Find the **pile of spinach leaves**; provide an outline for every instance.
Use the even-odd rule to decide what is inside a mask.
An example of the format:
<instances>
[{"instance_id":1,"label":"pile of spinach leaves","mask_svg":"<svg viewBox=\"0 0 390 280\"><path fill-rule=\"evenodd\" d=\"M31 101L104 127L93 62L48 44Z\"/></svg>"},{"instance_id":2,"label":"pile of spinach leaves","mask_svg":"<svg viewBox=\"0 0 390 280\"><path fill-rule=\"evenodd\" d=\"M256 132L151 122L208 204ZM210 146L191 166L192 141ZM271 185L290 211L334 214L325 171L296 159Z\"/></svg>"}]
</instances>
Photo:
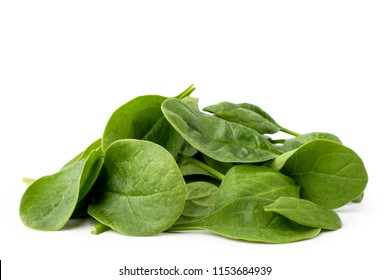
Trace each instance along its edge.
<instances>
[{"instance_id":1,"label":"pile of spinach leaves","mask_svg":"<svg viewBox=\"0 0 390 280\"><path fill-rule=\"evenodd\" d=\"M30 228L49 231L61 229L70 219L91 216L99 222L92 230L96 235L111 228L125 235L140 236L155 235L165 231L207 230L228 238L269 243L287 243L314 237L324 230L337 230L342 226L340 218L334 210L350 202L360 202L369 178L361 158L351 149L343 145L338 137L329 133L318 133L299 134L281 126L268 114L256 105L246 103L236 104L225 102L199 109L197 99L190 96L195 88L191 86L173 99L157 95L147 95L136 97L117 109L110 118L101 137L67 163L56 173L31 181L20 202L20 216L23 223ZM273 139L272 135L279 132L291 135L286 139Z\"/></svg>"}]
</instances>

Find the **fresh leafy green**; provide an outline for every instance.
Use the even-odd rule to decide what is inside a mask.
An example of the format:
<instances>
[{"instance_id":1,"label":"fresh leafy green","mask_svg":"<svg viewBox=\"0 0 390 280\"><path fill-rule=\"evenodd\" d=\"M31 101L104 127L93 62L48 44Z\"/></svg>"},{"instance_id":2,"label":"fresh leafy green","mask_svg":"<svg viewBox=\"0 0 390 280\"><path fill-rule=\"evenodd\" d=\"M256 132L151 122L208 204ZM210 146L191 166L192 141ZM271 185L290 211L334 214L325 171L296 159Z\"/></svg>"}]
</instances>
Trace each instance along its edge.
<instances>
[{"instance_id":1,"label":"fresh leafy green","mask_svg":"<svg viewBox=\"0 0 390 280\"><path fill-rule=\"evenodd\" d=\"M274 212L280 214L293 221L302 225L311 227L327 229L332 230L336 230L341 228L342 224L340 219L336 212L333 211L328 208L318 205L308 200L291 197L279 197L272 203L263 207L266 212Z\"/></svg>"},{"instance_id":2,"label":"fresh leafy green","mask_svg":"<svg viewBox=\"0 0 390 280\"><path fill-rule=\"evenodd\" d=\"M262 134L271 133L275 133L279 131L279 128L275 121L266 113L259 108L262 111L257 111L251 110L252 108L248 106L226 102L222 102L215 105L207 106L203 110L210 112L219 117L232 122L238 123L253 129Z\"/></svg>"},{"instance_id":3,"label":"fresh leafy green","mask_svg":"<svg viewBox=\"0 0 390 280\"><path fill-rule=\"evenodd\" d=\"M187 222L201 218L208 215L212 213L214 209L214 203L218 187L211 183L204 181L196 181L187 184L187 195L184 209L181 214L180 218L176 222L176 224Z\"/></svg>"},{"instance_id":4,"label":"fresh leafy green","mask_svg":"<svg viewBox=\"0 0 390 280\"><path fill-rule=\"evenodd\" d=\"M207 230L224 237L255 242L276 243L286 243L312 238L318 235L322 230L338 230L342 224L340 218L333 209L341 207L350 202L361 202L368 182L368 175L362 160L352 149L343 145L338 137L330 133L314 132L301 134L282 127L266 112L255 104L222 102L204 108L204 112L199 110L199 99L189 95L196 89L191 85L181 93L171 98L160 95L146 95L135 97L114 111L108 121L100 138L65 164L57 173L37 179L23 178L28 186L20 202L19 212L22 222L29 227L41 230L59 230L72 218L91 216L99 223L90 230L94 235L113 229L125 235L140 236L156 235L164 231ZM284 133L295 136L286 139Z\"/></svg>"},{"instance_id":5,"label":"fresh leafy green","mask_svg":"<svg viewBox=\"0 0 390 280\"><path fill-rule=\"evenodd\" d=\"M161 110L161 105L168 98L157 95L145 95L134 98L120 107L113 113L108 122L103 133L102 144L104 151L111 143L121 139L141 139L151 141L165 147L175 158L181 150L186 148L185 141L180 135L169 123L165 118ZM192 85L175 98L182 99L188 97L195 89Z\"/></svg>"},{"instance_id":6,"label":"fresh leafy green","mask_svg":"<svg viewBox=\"0 0 390 280\"><path fill-rule=\"evenodd\" d=\"M339 143L328 140L313 140L301 146L297 149L286 153L275 159L269 166L293 178L301 188L301 197L331 209L340 207L353 200L359 196L364 190L368 181L368 176L363 162L359 156L351 149Z\"/></svg>"},{"instance_id":7,"label":"fresh leafy green","mask_svg":"<svg viewBox=\"0 0 390 280\"><path fill-rule=\"evenodd\" d=\"M279 172L267 167L261 166L257 166L245 164L246 165L239 165L234 167L229 170L222 181L216 198L215 205L216 209L222 207L238 198L249 196L257 196L273 200L281 196L286 196L299 197L299 187L295 184L294 180L286 176Z\"/></svg>"},{"instance_id":8,"label":"fresh leafy green","mask_svg":"<svg viewBox=\"0 0 390 280\"><path fill-rule=\"evenodd\" d=\"M273 146L264 136L247 127L212 116L203 113L182 101L175 99L168 99L162 105L162 110L166 118L177 131L181 134L183 138L197 150L218 161L225 162L241 162L245 163L252 162L263 162L275 158L281 152Z\"/></svg>"},{"instance_id":9,"label":"fresh leafy green","mask_svg":"<svg viewBox=\"0 0 390 280\"><path fill-rule=\"evenodd\" d=\"M105 159L102 170L102 186L97 192L98 194L88 208L88 213L98 221L126 235L155 235L167 229L178 219L184 208L186 195L186 186L180 170L171 154L162 147L149 141L130 139L124 139L113 142L106 150Z\"/></svg>"},{"instance_id":10,"label":"fresh leafy green","mask_svg":"<svg viewBox=\"0 0 390 280\"><path fill-rule=\"evenodd\" d=\"M278 214L264 211L264 207L273 201L260 197L252 196L239 198L201 219L180 225L173 226L170 230L183 230L204 229L229 238L236 239L259 242L272 243L286 243L311 238L319 234L320 230L319 228L306 227L296 223Z\"/></svg>"},{"instance_id":11,"label":"fresh leafy green","mask_svg":"<svg viewBox=\"0 0 390 280\"><path fill-rule=\"evenodd\" d=\"M236 104L228 102L221 102L217 104L205 107L204 110L210 112L223 119L233 122L238 123L253 129L261 134L272 134L277 132L282 131L295 136L299 135L299 134L283 127L276 122L270 115L259 107L253 104L247 103Z\"/></svg>"},{"instance_id":12,"label":"fresh leafy green","mask_svg":"<svg viewBox=\"0 0 390 280\"><path fill-rule=\"evenodd\" d=\"M83 206L83 204L96 178L102 163L101 150L97 149L92 151L90 155L67 166L57 173L43 177L33 182L25 192L20 203L19 214L24 224L32 228L42 230L57 230L62 228L70 218L75 210Z\"/></svg>"}]
</instances>

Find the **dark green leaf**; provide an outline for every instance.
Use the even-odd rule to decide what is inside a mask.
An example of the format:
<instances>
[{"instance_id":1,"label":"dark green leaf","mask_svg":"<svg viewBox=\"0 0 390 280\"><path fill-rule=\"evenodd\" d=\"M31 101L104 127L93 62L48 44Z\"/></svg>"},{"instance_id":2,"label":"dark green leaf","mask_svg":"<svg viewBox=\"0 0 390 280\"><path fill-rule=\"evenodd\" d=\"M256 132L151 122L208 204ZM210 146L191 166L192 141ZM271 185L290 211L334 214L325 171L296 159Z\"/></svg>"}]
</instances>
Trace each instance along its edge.
<instances>
[{"instance_id":1,"label":"dark green leaf","mask_svg":"<svg viewBox=\"0 0 390 280\"><path fill-rule=\"evenodd\" d=\"M183 223L198 219L203 217L213 212L214 208L214 202L218 187L208 182L202 181L195 181L187 184L187 194L185 206L183 211L181 215L176 224Z\"/></svg>"},{"instance_id":2,"label":"dark green leaf","mask_svg":"<svg viewBox=\"0 0 390 280\"><path fill-rule=\"evenodd\" d=\"M250 196L256 196L273 200L281 196L286 196L299 197L299 187L295 184L294 180L286 176L279 172L267 167L262 166L246 165L239 165L234 167L229 170L222 181L216 198L215 205L216 209L222 207L238 198Z\"/></svg>"},{"instance_id":3,"label":"dark green leaf","mask_svg":"<svg viewBox=\"0 0 390 280\"><path fill-rule=\"evenodd\" d=\"M310 201L302 199L290 197L280 197L272 203L268 205L264 206L265 212L274 212L284 216L289 219L299 224L311 227L327 229L332 230L336 230L341 228L342 224L340 219L336 212L333 211L328 208L318 205Z\"/></svg>"},{"instance_id":4,"label":"dark green leaf","mask_svg":"<svg viewBox=\"0 0 390 280\"><path fill-rule=\"evenodd\" d=\"M211 231L219 235L234 239L238 239L257 242L274 243L286 243L311 238L319 234L320 229L304 226L296 223L278 214L264 211L264 207L273 201L259 197L244 197L235 200L205 217L201 219L188 223L180 225L175 225L171 230L196 229L203 229Z\"/></svg>"},{"instance_id":5,"label":"dark green leaf","mask_svg":"<svg viewBox=\"0 0 390 280\"><path fill-rule=\"evenodd\" d=\"M74 212L75 208L81 206L83 200L91 189L100 170L101 162L101 151L97 150L91 152L89 156L83 158L70 164L57 173L40 178L30 185L24 194L21 201L19 211L21 219L25 225L35 229L44 230L57 230L62 228L66 223Z\"/></svg>"},{"instance_id":6,"label":"dark green leaf","mask_svg":"<svg viewBox=\"0 0 390 280\"><path fill-rule=\"evenodd\" d=\"M254 105L248 104L236 104L228 102L222 102L215 105L207 106L203 110L210 112L219 117L228 121L241 124L245 126L253 129L262 134L270 133L270 134L278 132L279 128L275 121L265 112L258 107Z\"/></svg>"},{"instance_id":7,"label":"dark green leaf","mask_svg":"<svg viewBox=\"0 0 390 280\"><path fill-rule=\"evenodd\" d=\"M164 115L171 124L191 146L210 157L218 161L225 162L263 162L275 158L280 152L264 137L255 131L244 126L202 113L198 110L182 101L174 99L168 99L163 103L162 108Z\"/></svg>"},{"instance_id":8,"label":"dark green leaf","mask_svg":"<svg viewBox=\"0 0 390 280\"><path fill-rule=\"evenodd\" d=\"M88 213L100 222L126 235L155 235L168 228L178 219L184 207L186 194L186 186L180 170L171 154L159 145L148 141L131 139L114 141L107 149L102 170L102 184L93 202L88 209Z\"/></svg>"},{"instance_id":9,"label":"dark green leaf","mask_svg":"<svg viewBox=\"0 0 390 280\"><path fill-rule=\"evenodd\" d=\"M331 209L340 207L353 200L361 194L364 190L368 181L368 176L364 165L360 157L351 149L339 143L328 140L313 140L303 145L297 149L286 153L275 159L270 165L274 169L279 170L284 174L293 178L301 188L301 197Z\"/></svg>"},{"instance_id":10,"label":"dark green leaf","mask_svg":"<svg viewBox=\"0 0 390 280\"><path fill-rule=\"evenodd\" d=\"M105 128L102 141L103 150L106 150L109 145L115 141L121 139L143 139L148 133L159 121L163 116L161 109L161 104L168 98L158 95L143 95L135 98L118 108L111 116Z\"/></svg>"}]
</instances>

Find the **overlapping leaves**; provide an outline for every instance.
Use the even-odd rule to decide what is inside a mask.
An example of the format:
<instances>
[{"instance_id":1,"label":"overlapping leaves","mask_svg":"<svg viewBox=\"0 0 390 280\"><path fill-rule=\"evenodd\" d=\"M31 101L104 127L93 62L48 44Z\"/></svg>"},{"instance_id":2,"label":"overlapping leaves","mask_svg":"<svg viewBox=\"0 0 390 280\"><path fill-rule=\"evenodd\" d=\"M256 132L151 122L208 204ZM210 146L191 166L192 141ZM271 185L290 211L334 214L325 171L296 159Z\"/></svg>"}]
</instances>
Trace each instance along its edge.
<instances>
[{"instance_id":1,"label":"overlapping leaves","mask_svg":"<svg viewBox=\"0 0 390 280\"><path fill-rule=\"evenodd\" d=\"M32 181L21 199L20 216L24 224L32 228L42 230L59 230L72 218L91 216L100 222L92 231L97 234L111 228L126 235L144 236L157 234L164 231L207 230L228 238L267 243L285 243L311 238L319 234L322 229L335 230L341 228L341 220L335 210L351 202L360 202L369 178L362 160L353 150L343 145L338 137L330 133L314 132L301 135L280 125L267 113L258 106L248 103L235 104L224 102L206 107L203 113L198 107L197 100L189 96L195 89L191 86L173 99L158 95L138 96L114 111L105 128L102 137L64 165L57 173ZM285 139L273 139L275 133L293 135Z\"/></svg>"}]
</instances>

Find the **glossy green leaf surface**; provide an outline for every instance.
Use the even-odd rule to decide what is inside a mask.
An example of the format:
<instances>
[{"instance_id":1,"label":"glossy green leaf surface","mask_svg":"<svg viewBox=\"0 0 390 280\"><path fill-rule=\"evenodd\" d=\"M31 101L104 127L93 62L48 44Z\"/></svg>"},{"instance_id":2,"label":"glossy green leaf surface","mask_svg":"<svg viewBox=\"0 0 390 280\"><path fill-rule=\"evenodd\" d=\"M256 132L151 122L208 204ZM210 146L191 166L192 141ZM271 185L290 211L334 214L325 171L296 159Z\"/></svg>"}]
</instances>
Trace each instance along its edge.
<instances>
[{"instance_id":1,"label":"glossy green leaf surface","mask_svg":"<svg viewBox=\"0 0 390 280\"><path fill-rule=\"evenodd\" d=\"M270 166L293 178L301 188L301 197L331 209L340 207L353 200L359 196L364 190L368 181L368 176L364 165L360 157L351 149L339 143L328 140L313 140L303 145L297 149L286 153L275 159Z\"/></svg>"},{"instance_id":2,"label":"glossy green leaf surface","mask_svg":"<svg viewBox=\"0 0 390 280\"><path fill-rule=\"evenodd\" d=\"M238 198L249 196L256 196L273 200L281 196L286 196L299 197L299 187L295 184L294 180L286 176L279 172L267 167L261 166L257 166L245 164L246 165L239 165L232 168L228 171L221 183L215 202L215 207L219 208Z\"/></svg>"},{"instance_id":3,"label":"glossy green leaf surface","mask_svg":"<svg viewBox=\"0 0 390 280\"><path fill-rule=\"evenodd\" d=\"M196 229L204 229L229 238L258 242L273 243L286 243L311 238L319 234L320 229L304 226L296 223L278 214L264 211L264 207L273 201L259 197L244 197L235 200L202 219L181 225L174 226L171 230Z\"/></svg>"},{"instance_id":4,"label":"glossy green leaf surface","mask_svg":"<svg viewBox=\"0 0 390 280\"><path fill-rule=\"evenodd\" d=\"M279 128L273 119L265 112L261 109L253 105L247 103L243 105L244 104L236 104L228 102L221 102L217 104L205 107L203 110L210 112L219 117L228 121L241 124L245 126L253 129L262 134L270 133L270 134L278 132Z\"/></svg>"},{"instance_id":5,"label":"glossy green leaf surface","mask_svg":"<svg viewBox=\"0 0 390 280\"><path fill-rule=\"evenodd\" d=\"M95 199L88 209L88 213L100 222L126 235L155 235L168 228L178 219L184 208L186 196L186 186L180 170L171 154L159 145L148 141L131 139L117 140L107 148L102 169L102 184Z\"/></svg>"},{"instance_id":6,"label":"glossy green leaf surface","mask_svg":"<svg viewBox=\"0 0 390 280\"><path fill-rule=\"evenodd\" d=\"M284 216L289 219L299 224L311 227L327 229L332 230L336 230L342 227L342 223L337 213L328 208L318 205L310 201L302 199L290 197L280 197L272 203L268 205L264 206L265 212L274 212Z\"/></svg>"},{"instance_id":7,"label":"glossy green leaf surface","mask_svg":"<svg viewBox=\"0 0 390 280\"><path fill-rule=\"evenodd\" d=\"M225 162L263 162L275 158L280 152L266 138L250 128L212 116L202 113L197 109L180 100L174 99L167 99L162 106L162 110L166 118L177 131L181 134L183 138L195 148L204 154L218 161Z\"/></svg>"}]
</instances>

